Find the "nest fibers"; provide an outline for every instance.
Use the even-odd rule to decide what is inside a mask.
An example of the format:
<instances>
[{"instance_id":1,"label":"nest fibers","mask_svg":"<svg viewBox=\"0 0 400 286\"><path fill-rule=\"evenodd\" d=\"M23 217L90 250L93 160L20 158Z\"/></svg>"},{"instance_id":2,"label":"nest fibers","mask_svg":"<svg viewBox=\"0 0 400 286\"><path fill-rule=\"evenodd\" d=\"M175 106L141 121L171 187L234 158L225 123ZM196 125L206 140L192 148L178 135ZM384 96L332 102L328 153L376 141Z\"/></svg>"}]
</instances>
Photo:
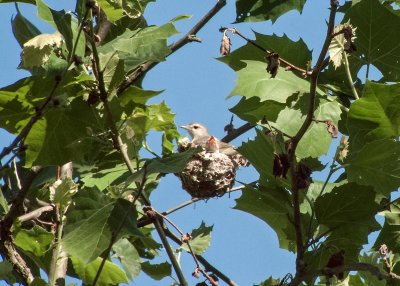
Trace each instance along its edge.
<instances>
[{"instance_id":1,"label":"nest fibers","mask_svg":"<svg viewBox=\"0 0 400 286\"><path fill-rule=\"evenodd\" d=\"M240 166L244 166L248 163L243 161L243 156L229 156L222 153L202 151L202 152L195 154L188 162L184 170L176 175L181 179L183 189L185 189L192 197L201 198L209 198L217 196L221 196L231 189L235 181L236 169ZM184 151L193 146L187 138L185 138L179 142L179 152Z\"/></svg>"}]
</instances>

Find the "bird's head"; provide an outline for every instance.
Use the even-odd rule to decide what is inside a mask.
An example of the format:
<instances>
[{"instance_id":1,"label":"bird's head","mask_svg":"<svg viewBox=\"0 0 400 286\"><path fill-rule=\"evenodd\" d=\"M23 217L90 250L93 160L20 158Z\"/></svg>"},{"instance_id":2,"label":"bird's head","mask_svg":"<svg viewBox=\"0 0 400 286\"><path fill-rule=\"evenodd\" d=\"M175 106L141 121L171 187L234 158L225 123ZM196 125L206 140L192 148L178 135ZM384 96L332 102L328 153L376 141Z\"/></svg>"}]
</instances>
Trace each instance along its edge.
<instances>
[{"instance_id":1,"label":"bird's head","mask_svg":"<svg viewBox=\"0 0 400 286\"><path fill-rule=\"evenodd\" d=\"M211 135L209 135L207 127L199 123L195 122L196 123L191 123L187 125L179 126L182 128L187 130L189 134L192 138L208 137Z\"/></svg>"}]
</instances>

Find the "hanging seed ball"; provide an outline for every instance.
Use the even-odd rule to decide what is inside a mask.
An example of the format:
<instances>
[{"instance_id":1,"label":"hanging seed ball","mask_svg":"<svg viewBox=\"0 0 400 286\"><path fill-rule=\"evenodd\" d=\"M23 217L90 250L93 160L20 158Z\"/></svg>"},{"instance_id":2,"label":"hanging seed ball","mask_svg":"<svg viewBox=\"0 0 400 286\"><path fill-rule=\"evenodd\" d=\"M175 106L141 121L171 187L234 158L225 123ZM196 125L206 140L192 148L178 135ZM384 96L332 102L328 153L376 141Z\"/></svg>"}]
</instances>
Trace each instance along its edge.
<instances>
[{"instance_id":1,"label":"hanging seed ball","mask_svg":"<svg viewBox=\"0 0 400 286\"><path fill-rule=\"evenodd\" d=\"M224 154L215 152L209 152L203 151L196 154L191 158L182 172L177 174L181 181L183 189L187 191L192 197L201 198L209 198L224 195L233 185L235 180L236 170L235 165L231 158ZM190 147L190 141L179 142L179 149L180 153Z\"/></svg>"}]
</instances>

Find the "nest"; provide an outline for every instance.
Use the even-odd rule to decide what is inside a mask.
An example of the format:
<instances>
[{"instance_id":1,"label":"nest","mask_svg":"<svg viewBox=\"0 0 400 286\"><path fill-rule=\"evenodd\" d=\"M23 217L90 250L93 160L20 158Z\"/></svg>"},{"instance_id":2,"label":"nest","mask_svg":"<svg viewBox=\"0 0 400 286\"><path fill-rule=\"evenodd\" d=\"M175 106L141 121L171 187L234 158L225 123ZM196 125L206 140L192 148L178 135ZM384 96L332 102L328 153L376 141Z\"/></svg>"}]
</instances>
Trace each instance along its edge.
<instances>
[{"instance_id":1,"label":"nest","mask_svg":"<svg viewBox=\"0 0 400 286\"><path fill-rule=\"evenodd\" d=\"M198 153L191 158L182 172L176 174L181 180L183 189L187 191L192 197L201 198L209 198L223 195L232 188L235 179L237 164L227 155L220 153L201 151L203 152ZM190 144L185 146L183 142L180 146L179 151L183 151L190 147Z\"/></svg>"}]
</instances>

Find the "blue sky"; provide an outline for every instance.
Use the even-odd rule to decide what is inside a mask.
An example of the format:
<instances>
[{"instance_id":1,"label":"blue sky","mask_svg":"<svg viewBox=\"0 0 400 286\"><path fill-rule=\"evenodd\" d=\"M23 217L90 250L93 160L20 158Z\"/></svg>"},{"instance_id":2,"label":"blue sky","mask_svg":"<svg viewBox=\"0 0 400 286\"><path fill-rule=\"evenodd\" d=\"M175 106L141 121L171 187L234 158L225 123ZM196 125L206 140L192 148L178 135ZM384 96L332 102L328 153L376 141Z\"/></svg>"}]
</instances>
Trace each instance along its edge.
<instances>
[{"instance_id":1,"label":"blue sky","mask_svg":"<svg viewBox=\"0 0 400 286\"><path fill-rule=\"evenodd\" d=\"M224 136L223 127L229 122L231 115L228 109L238 103L239 97L225 99L235 85L235 73L227 66L217 60L221 35L217 30L222 26L235 27L252 39L252 29L263 34L286 34L293 40L298 40L300 35L316 56L325 37L329 0L308 0L302 15L295 11L289 12L272 25L270 21L266 22L234 25L235 13L234 1L230 0L218 15L212 19L197 36L202 39L203 43L192 43L187 45L160 64L147 75L143 84L145 89L165 90L162 95L152 99L151 103L159 103L164 99L176 115L176 124L181 125L195 121L201 122L208 126L211 133L220 138ZM208 225L214 225L211 245L204 255L210 262L240 285L251 285L266 279L270 275L282 278L286 273L294 271L294 256L287 251L279 249L276 235L264 222L248 214L232 209L240 192L222 198L199 202L169 216L183 231L188 232L199 226L202 220ZM179 21L175 24L180 32L185 33L214 5L216 1L160 0L149 5L145 14L149 24L160 25L181 14L193 15L191 19ZM10 20L12 15L16 13L14 4L1 4L0 15L0 88L10 84L27 75L26 71L16 70L20 60L20 47L12 35ZM158 211L165 211L191 198L182 190L178 179L172 175L163 178L160 185L150 198ZM36 18L35 6L20 4L21 12L44 32L52 32L51 28ZM190 277L190 273L195 269L195 264L189 255L183 254L180 262L192 286L199 281ZM237 179L246 182L254 181L258 177L252 168L239 170ZM71 1L46 1L51 6L56 9L72 10ZM159 134L151 134L149 145L154 150L159 152L160 140ZM132 285L156 285L153 281L142 275ZM232 37L232 50L246 44L243 40L237 37ZM0 146L6 146L12 138L1 131ZM239 145L254 134L250 132L235 140L232 144ZM173 281L168 278L157 285L168 285ZM236 128L243 123L235 117L234 122ZM159 261L165 261L166 257L162 256ZM178 34L172 41L180 37ZM319 179L324 180L324 174ZM182 129L182 136L186 134Z\"/></svg>"}]
</instances>

